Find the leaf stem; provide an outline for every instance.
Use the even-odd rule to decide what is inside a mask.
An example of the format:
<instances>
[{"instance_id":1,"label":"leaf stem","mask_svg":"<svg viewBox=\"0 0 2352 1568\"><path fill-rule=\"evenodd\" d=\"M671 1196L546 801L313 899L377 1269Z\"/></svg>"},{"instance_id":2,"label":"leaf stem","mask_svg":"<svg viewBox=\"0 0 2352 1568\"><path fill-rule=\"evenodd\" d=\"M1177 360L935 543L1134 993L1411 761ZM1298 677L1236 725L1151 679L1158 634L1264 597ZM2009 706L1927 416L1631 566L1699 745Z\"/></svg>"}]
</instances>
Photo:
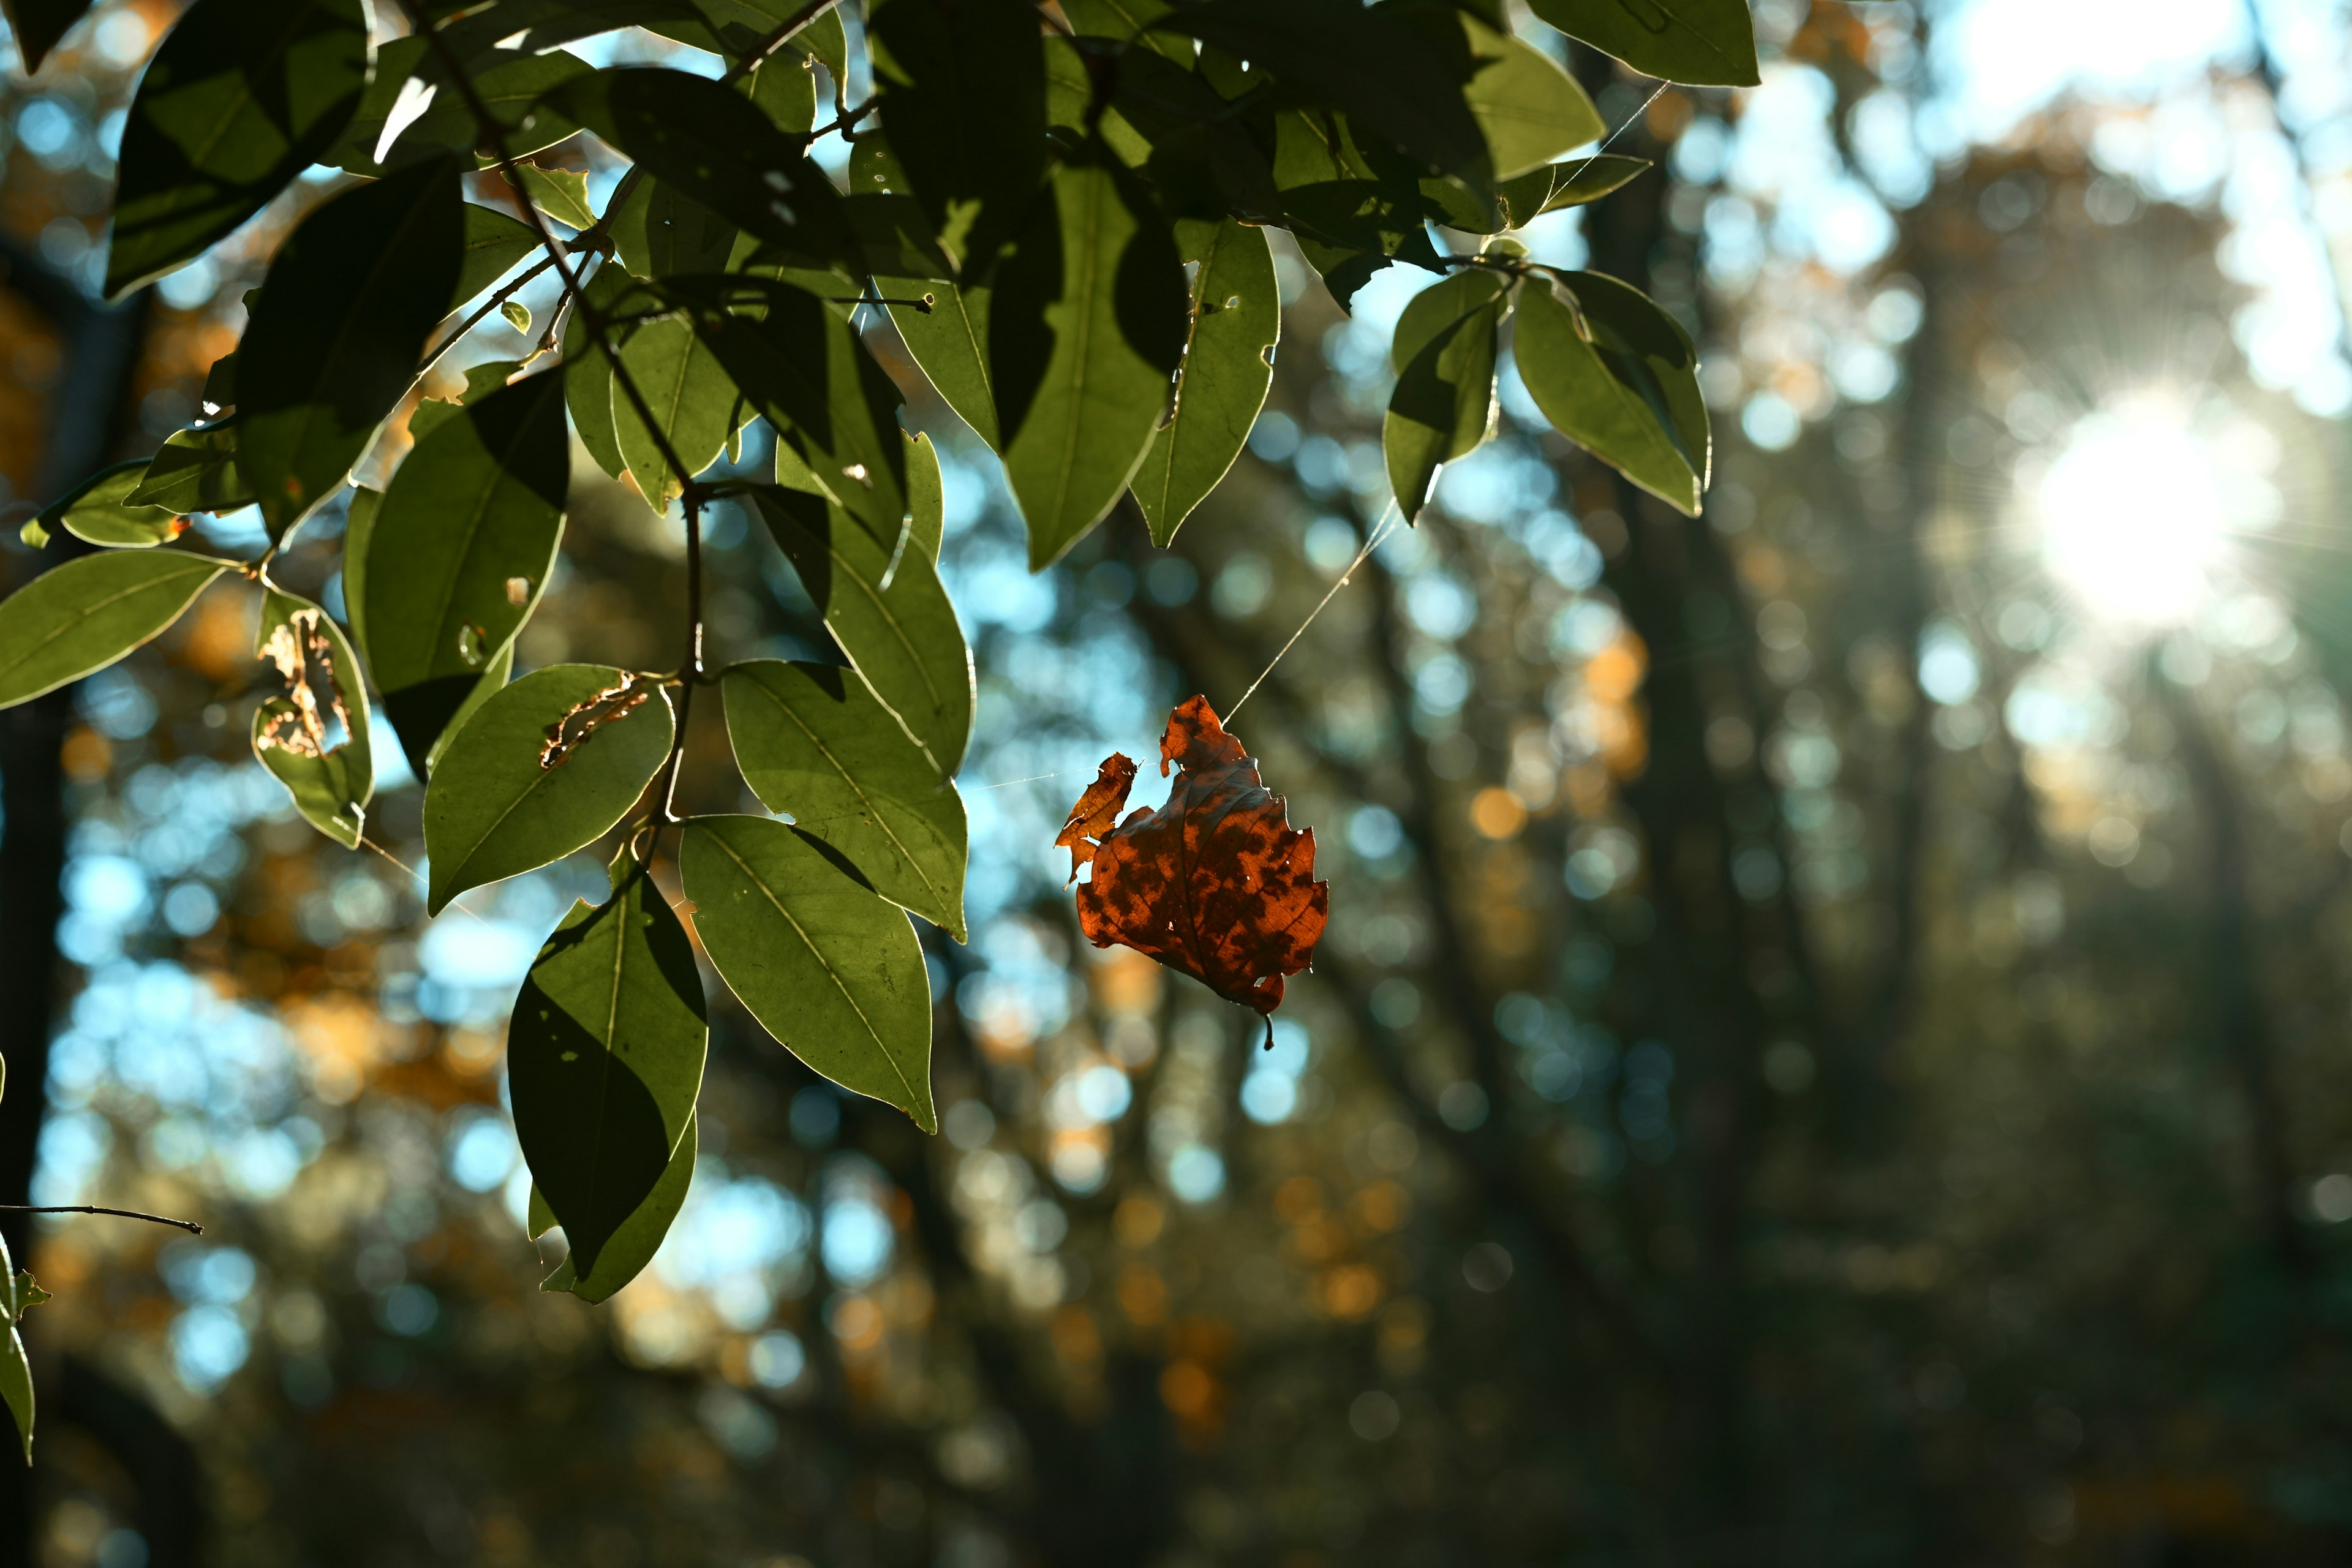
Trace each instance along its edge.
<instances>
[{"instance_id":1,"label":"leaf stem","mask_svg":"<svg viewBox=\"0 0 2352 1568\"><path fill-rule=\"evenodd\" d=\"M0 1212L35 1214L80 1214L131 1218L180 1228L199 1236L204 1234L204 1226L195 1222L131 1210L96 1205L0 1205Z\"/></svg>"}]
</instances>

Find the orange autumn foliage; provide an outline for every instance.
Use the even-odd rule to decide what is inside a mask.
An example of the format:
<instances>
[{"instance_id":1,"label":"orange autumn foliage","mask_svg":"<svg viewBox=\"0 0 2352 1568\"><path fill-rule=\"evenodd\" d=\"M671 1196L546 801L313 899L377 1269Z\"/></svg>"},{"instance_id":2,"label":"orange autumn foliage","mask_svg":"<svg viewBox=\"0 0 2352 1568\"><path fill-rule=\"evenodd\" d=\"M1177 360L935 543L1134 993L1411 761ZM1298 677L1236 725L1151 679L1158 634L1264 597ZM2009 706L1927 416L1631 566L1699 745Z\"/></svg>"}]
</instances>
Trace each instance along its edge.
<instances>
[{"instance_id":1,"label":"orange autumn foliage","mask_svg":"<svg viewBox=\"0 0 2352 1568\"><path fill-rule=\"evenodd\" d=\"M1200 980L1225 999L1251 1007L1268 1019L1283 999L1285 976L1307 969L1328 917L1328 883L1314 880L1314 835L1287 826L1284 800L1266 790L1255 766L1203 698L1195 695L1173 710L1161 742L1161 773L1179 766L1168 800L1157 812L1140 808L1112 826L1128 796L1138 768L1125 754L1113 753L1076 805L1056 842L1072 852L1072 879L1083 865L1093 869L1076 894L1082 930L1097 947L1124 944Z\"/></svg>"}]
</instances>

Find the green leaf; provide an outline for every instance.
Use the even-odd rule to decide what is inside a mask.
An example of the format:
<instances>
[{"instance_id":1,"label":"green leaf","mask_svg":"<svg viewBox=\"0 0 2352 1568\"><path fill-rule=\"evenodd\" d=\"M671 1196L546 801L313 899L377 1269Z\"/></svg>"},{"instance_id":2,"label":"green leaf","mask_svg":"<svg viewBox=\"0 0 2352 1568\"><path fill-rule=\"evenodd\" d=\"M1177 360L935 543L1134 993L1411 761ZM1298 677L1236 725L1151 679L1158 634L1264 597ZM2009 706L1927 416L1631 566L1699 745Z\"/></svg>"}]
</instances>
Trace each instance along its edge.
<instances>
[{"instance_id":1,"label":"green leaf","mask_svg":"<svg viewBox=\"0 0 2352 1568\"><path fill-rule=\"evenodd\" d=\"M342 552L342 595L345 607L344 619L369 670L376 665L366 637L366 563L375 521L380 513L383 492L362 486L354 486L346 511Z\"/></svg>"},{"instance_id":2,"label":"green leaf","mask_svg":"<svg viewBox=\"0 0 2352 1568\"><path fill-rule=\"evenodd\" d=\"M518 997L508 1036L509 1080L515 1130L537 1192L565 1232L575 1273L595 1282L608 1243L658 1188L691 1124L704 1071L708 1033L702 983L688 933L644 868L625 852L614 863L614 890L601 907L579 900L540 951Z\"/></svg>"},{"instance_id":3,"label":"green leaf","mask_svg":"<svg viewBox=\"0 0 2352 1568\"><path fill-rule=\"evenodd\" d=\"M389 718L419 773L496 657L508 647L543 593L561 541L570 468L560 375L540 374L455 409L426 434L400 466L362 542L346 544L346 560L365 544L360 585L345 592L366 632L367 654Z\"/></svg>"},{"instance_id":4,"label":"green leaf","mask_svg":"<svg viewBox=\"0 0 2352 1568\"><path fill-rule=\"evenodd\" d=\"M530 309L518 300L509 299L500 305L500 313L513 330L519 333L528 333L532 319Z\"/></svg>"},{"instance_id":5,"label":"green leaf","mask_svg":"<svg viewBox=\"0 0 2352 1568\"><path fill-rule=\"evenodd\" d=\"M371 178L444 151L475 155L479 127L468 99L450 79L443 60L422 36L389 39L378 49L374 75L346 131L319 161ZM550 89L593 68L574 55L559 51L514 57L500 51L471 60L473 87L485 107L503 129L502 140L509 156L521 158L541 152L572 134L579 127L540 101ZM395 111L409 117L390 146L383 146L384 133ZM415 94L428 88L432 95L419 109Z\"/></svg>"},{"instance_id":6,"label":"green leaf","mask_svg":"<svg viewBox=\"0 0 2352 1568\"><path fill-rule=\"evenodd\" d=\"M1494 411L1496 335L1505 306L1506 280L1491 271L1465 270L1418 294L1401 316L1391 351L1400 376L1383 426L1383 449L1392 492L1407 522L1416 520L1439 467L1475 449L1487 436Z\"/></svg>"},{"instance_id":7,"label":"green leaf","mask_svg":"<svg viewBox=\"0 0 2352 1568\"><path fill-rule=\"evenodd\" d=\"M706 952L719 973L756 1019L801 1060L834 1083L903 1109L926 1132L937 1130L929 1075L931 1031L929 976L908 915L876 894L820 842L789 825L760 817L719 816L688 820L680 858L682 881Z\"/></svg>"},{"instance_id":8,"label":"green leaf","mask_svg":"<svg viewBox=\"0 0 2352 1568\"><path fill-rule=\"evenodd\" d=\"M224 513L252 504L255 498L236 461L238 433L234 418L205 426L174 432L149 462L145 478L125 496L126 505L160 507L179 514L197 512Z\"/></svg>"},{"instance_id":9,"label":"green leaf","mask_svg":"<svg viewBox=\"0 0 2352 1568\"><path fill-rule=\"evenodd\" d=\"M1168 15L1174 8L1164 0L1063 0L1063 12L1076 36L1108 37L1139 46L1183 66L1191 67L1196 53L1191 39L1161 31L1148 30L1151 23Z\"/></svg>"},{"instance_id":10,"label":"green leaf","mask_svg":"<svg viewBox=\"0 0 2352 1568\"><path fill-rule=\"evenodd\" d=\"M746 84L751 100L779 129L793 134L805 134L814 130L818 102L814 75L805 63L803 56L780 52L757 67Z\"/></svg>"},{"instance_id":11,"label":"green leaf","mask_svg":"<svg viewBox=\"0 0 2352 1568\"><path fill-rule=\"evenodd\" d=\"M1522 289L1514 349L1519 373L1539 409L1557 429L1687 515L1697 515L1709 474L1711 446L1706 409L1697 384L1696 351L1679 324L1635 289L1604 275L1581 271L1567 275L1559 290L1531 283Z\"/></svg>"},{"instance_id":12,"label":"green leaf","mask_svg":"<svg viewBox=\"0 0 2352 1568\"><path fill-rule=\"evenodd\" d=\"M656 424L687 470L672 472L654 437L616 379L614 385L612 416L620 454L641 495L653 510L661 513L689 480L717 459L730 432L738 389L686 319L670 318L637 325L621 350L622 362L655 417Z\"/></svg>"},{"instance_id":13,"label":"green leaf","mask_svg":"<svg viewBox=\"0 0 2352 1568\"><path fill-rule=\"evenodd\" d=\"M31 1465L35 1418L35 1393L26 1353L17 1330L11 1327L0 1331L0 1402L6 1404L19 1434L26 1465Z\"/></svg>"},{"instance_id":14,"label":"green leaf","mask_svg":"<svg viewBox=\"0 0 2352 1568\"><path fill-rule=\"evenodd\" d=\"M1046 128L1044 58L1036 16L1026 6L1009 4L957 4L950 0L892 0L874 10L867 36L890 144L939 242L962 273L977 279L1020 223L1045 174Z\"/></svg>"},{"instance_id":15,"label":"green leaf","mask_svg":"<svg viewBox=\"0 0 2352 1568\"><path fill-rule=\"evenodd\" d=\"M178 20L144 73L124 127L105 291L116 298L194 258L256 214L336 141L359 104L370 65L366 15L361 0L197 0Z\"/></svg>"},{"instance_id":16,"label":"green leaf","mask_svg":"<svg viewBox=\"0 0 2352 1568\"><path fill-rule=\"evenodd\" d=\"M1392 258L1437 270L1439 263L1426 234L1424 192L1441 184L1461 205L1484 215L1487 205L1457 182L1430 181L1396 148L1362 134L1349 116L1286 108L1275 114L1275 156L1271 173L1286 225L1344 310L1357 289Z\"/></svg>"},{"instance_id":17,"label":"green leaf","mask_svg":"<svg viewBox=\"0 0 2352 1568\"><path fill-rule=\"evenodd\" d=\"M0 708L14 706L109 665L168 627L229 563L176 551L99 553L68 562L37 577L0 604Z\"/></svg>"},{"instance_id":18,"label":"green leaf","mask_svg":"<svg viewBox=\"0 0 2352 1568\"><path fill-rule=\"evenodd\" d=\"M885 371L865 352L845 316L812 293L770 277L672 279L667 290L693 309L695 329L743 395L778 428L780 448L788 446L827 492L878 538L894 547L905 517L903 440L896 416L901 395Z\"/></svg>"},{"instance_id":19,"label":"green leaf","mask_svg":"<svg viewBox=\"0 0 2352 1568\"><path fill-rule=\"evenodd\" d=\"M540 248L539 237L528 226L492 208L469 202L463 206L464 234L459 278L448 307L453 310L480 295L526 257Z\"/></svg>"},{"instance_id":20,"label":"green leaf","mask_svg":"<svg viewBox=\"0 0 2352 1568\"><path fill-rule=\"evenodd\" d=\"M1174 238L1145 194L1097 148L1087 160L1059 165L996 270L988 341L1006 477L1027 521L1033 570L1050 564L1107 514L1136 472L1167 409L1187 330L1188 296Z\"/></svg>"},{"instance_id":21,"label":"green leaf","mask_svg":"<svg viewBox=\"0 0 2352 1568\"><path fill-rule=\"evenodd\" d=\"M1597 154L1538 168L1498 187L1505 226L1523 226L1542 213L1588 204L1624 185L1652 166L1650 160L1613 154Z\"/></svg>"},{"instance_id":22,"label":"green leaf","mask_svg":"<svg viewBox=\"0 0 2352 1568\"><path fill-rule=\"evenodd\" d=\"M603 666L565 664L537 670L491 696L446 748L426 785L424 823L430 865L427 912L436 914L462 891L546 865L598 839L623 817L663 763L675 731L670 705L656 679Z\"/></svg>"},{"instance_id":23,"label":"green leaf","mask_svg":"<svg viewBox=\"0 0 2352 1568\"><path fill-rule=\"evenodd\" d=\"M37 73L47 55L88 10L91 0L5 0L5 14L10 32L14 35L25 73L28 76Z\"/></svg>"},{"instance_id":24,"label":"green leaf","mask_svg":"<svg viewBox=\"0 0 2352 1568\"><path fill-rule=\"evenodd\" d=\"M530 202L542 214L572 228L583 231L593 226L596 216L588 196L585 173L559 168L548 169L523 163L516 167Z\"/></svg>"},{"instance_id":25,"label":"green leaf","mask_svg":"<svg viewBox=\"0 0 2352 1568\"><path fill-rule=\"evenodd\" d=\"M275 666L287 694L267 696L254 713L251 734L256 757L288 789L299 813L323 834L350 849L359 847L373 781L367 701L359 663L341 628L315 603L271 586L265 595L256 655Z\"/></svg>"},{"instance_id":26,"label":"green leaf","mask_svg":"<svg viewBox=\"0 0 2352 1568\"><path fill-rule=\"evenodd\" d=\"M37 522L51 531L60 527L90 543L119 548L147 548L168 542L183 530L178 519L169 508L129 504L127 498L145 480L150 464L136 460L104 468L40 512Z\"/></svg>"},{"instance_id":27,"label":"green leaf","mask_svg":"<svg viewBox=\"0 0 2352 1568\"><path fill-rule=\"evenodd\" d=\"M622 267L637 277L652 279L680 274L714 273L724 270L739 231L710 210L659 180L641 177L614 216L611 231Z\"/></svg>"},{"instance_id":28,"label":"green leaf","mask_svg":"<svg viewBox=\"0 0 2352 1568\"><path fill-rule=\"evenodd\" d=\"M707 78L662 68L611 68L572 81L549 100L637 162L652 176L704 205L759 240L810 265L856 267L858 248L841 209L841 196L821 169L805 156L805 138L786 133L745 97Z\"/></svg>"},{"instance_id":29,"label":"green leaf","mask_svg":"<svg viewBox=\"0 0 2352 1568\"><path fill-rule=\"evenodd\" d=\"M941 779L925 752L902 733L891 714L854 670L832 665L761 659L733 665L721 677L730 737L740 769L761 803L845 855L880 895L966 940L962 899L967 838L964 809L951 783Z\"/></svg>"},{"instance_id":30,"label":"green leaf","mask_svg":"<svg viewBox=\"0 0 2352 1568\"><path fill-rule=\"evenodd\" d=\"M236 356L234 350L214 362L209 368L201 394L200 405L206 418L215 418L234 406L236 400L235 381Z\"/></svg>"},{"instance_id":31,"label":"green leaf","mask_svg":"<svg viewBox=\"0 0 2352 1568\"><path fill-rule=\"evenodd\" d=\"M1493 171L1485 132L1465 100L1463 86L1473 67L1466 47L1454 48L1391 15L1391 6L1367 8L1352 0L1210 0L1174 10L1153 26L1190 36L1272 72L1286 89L1348 113L1425 163L1466 179L1475 190L1490 185Z\"/></svg>"},{"instance_id":32,"label":"green leaf","mask_svg":"<svg viewBox=\"0 0 2352 1568\"><path fill-rule=\"evenodd\" d=\"M883 296L893 299L930 299L931 308L928 313L897 303L887 310L912 357L942 399L992 450L1002 450L986 347L992 290L986 285L959 285L915 278L877 276L876 285Z\"/></svg>"},{"instance_id":33,"label":"green leaf","mask_svg":"<svg viewBox=\"0 0 2352 1568\"><path fill-rule=\"evenodd\" d=\"M503 387L520 367L520 361L488 361L472 366L466 371L466 386L455 396L429 396L421 399L412 410L406 428L413 442L420 443L447 420L455 417L462 407L477 405Z\"/></svg>"},{"instance_id":34,"label":"green leaf","mask_svg":"<svg viewBox=\"0 0 2352 1568\"><path fill-rule=\"evenodd\" d=\"M275 539L346 480L350 468L413 382L425 340L446 311L458 283L465 228L456 163L445 157L343 192L311 212L274 257L239 349L238 460Z\"/></svg>"},{"instance_id":35,"label":"green leaf","mask_svg":"<svg viewBox=\"0 0 2352 1568\"><path fill-rule=\"evenodd\" d=\"M1611 55L1643 75L1694 86L1753 86L1759 81L1752 21L1745 0L1528 0L1534 14L1548 24Z\"/></svg>"},{"instance_id":36,"label":"green leaf","mask_svg":"<svg viewBox=\"0 0 2352 1568\"><path fill-rule=\"evenodd\" d=\"M698 1119L692 1116L661 1177L642 1204L620 1223L598 1252L594 1265L585 1280L579 1277L574 1258L568 1253L541 1283L541 1292L569 1291L592 1303L604 1301L639 1274L654 1257L681 1209L689 1189L698 1150ZM544 1201L533 1187L531 1216L534 1226L541 1219ZM544 1209L545 1225L532 1230L534 1238L554 1224L551 1209Z\"/></svg>"},{"instance_id":37,"label":"green leaf","mask_svg":"<svg viewBox=\"0 0 2352 1568\"><path fill-rule=\"evenodd\" d=\"M950 778L960 764L968 741L973 701L971 661L954 613L931 562L919 550L883 542L824 499L788 489L762 487L751 492L759 511L841 647L875 693L931 760L937 778Z\"/></svg>"},{"instance_id":38,"label":"green leaf","mask_svg":"<svg viewBox=\"0 0 2352 1568\"><path fill-rule=\"evenodd\" d=\"M1176 240L1184 259L1198 264L1192 289L1192 328L1177 385L1174 414L1156 434L1132 484L1150 525L1154 544L1165 548L1189 512L1223 479L1242 449L1271 386L1273 356L1280 333L1280 298L1272 251L1262 229L1225 221L1181 220L1176 226Z\"/></svg>"},{"instance_id":39,"label":"green leaf","mask_svg":"<svg viewBox=\"0 0 2352 1568\"><path fill-rule=\"evenodd\" d=\"M1577 147L1604 138L1609 129L1583 89L1558 64L1532 46L1462 13L1458 17L1477 64L1464 96L1485 135L1497 178L1506 179L1538 167Z\"/></svg>"},{"instance_id":40,"label":"green leaf","mask_svg":"<svg viewBox=\"0 0 2352 1568\"><path fill-rule=\"evenodd\" d=\"M607 477L617 479L625 470L613 415L614 378L609 358L595 345L578 310L568 317L563 343L562 369L567 409L583 446ZM601 310L611 310L620 295L632 286L626 270L608 263L599 266L582 289L587 300Z\"/></svg>"},{"instance_id":41,"label":"green leaf","mask_svg":"<svg viewBox=\"0 0 2352 1568\"><path fill-rule=\"evenodd\" d=\"M907 548L920 551L936 565L941 548L944 521L943 480L936 449L928 434L912 433L908 436L907 489L908 513Z\"/></svg>"}]
</instances>

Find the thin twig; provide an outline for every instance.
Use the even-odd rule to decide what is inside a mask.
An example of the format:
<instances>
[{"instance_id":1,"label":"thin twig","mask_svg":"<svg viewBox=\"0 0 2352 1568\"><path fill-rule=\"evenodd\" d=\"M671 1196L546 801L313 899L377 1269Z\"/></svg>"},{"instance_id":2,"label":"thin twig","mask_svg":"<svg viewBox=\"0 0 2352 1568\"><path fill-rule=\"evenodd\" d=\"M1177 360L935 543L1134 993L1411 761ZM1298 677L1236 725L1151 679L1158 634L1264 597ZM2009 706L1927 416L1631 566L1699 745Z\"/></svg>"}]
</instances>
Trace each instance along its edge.
<instances>
[{"instance_id":1,"label":"thin twig","mask_svg":"<svg viewBox=\"0 0 2352 1568\"><path fill-rule=\"evenodd\" d=\"M526 199L520 205L562 282L592 339L612 368L615 386L621 389L668 469L685 479L688 471L609 336L604 314L583 294L581 275L572 265L569 247L555 236L536 206ZM423 35L460 90L476 122L480 142L489 148L504 178L518 192L525 189L516 160L508 148L503 125L491 112L464 65L415 0L400 0L415 31Z\"/></svg>"},{"instance_id":2,"label":"thin twig","mask_svg":"<svg viewBox=\"0 0 2352 1568\"><path fill-rule=\"evenodd\" d=\"M199 1236L205 1234L204 1226L196 1222L130 1210L96 1205L0 1205L0 1212L33 1214L77 1214L131 1218L180 1228Z\"/></svg>"},{"instance_id":3,"label":"thin twig","mask_svg":"<svg viewBox=\"0 0 2352 1568\"><path fill-rule=\"evenodd\" d=\"M679 821L675 812L675 794L680 775L694 689L703 672L703 636L700 534L701 492L689 487L684 503L687 537L688 589L688 641L681 672L675 731L656 823L668 824Z\"/></svg>"},{"instance_id":4,"label":"thin twig","mask_svg":"<svg viewBox=\"0 0 2352 1568\"><path fill-rule=\"evenodd\" d=\"M1348 585L1353 574L1370 557L1377 545L1402 517L1393 499L1355 557L1323 597L1285 643L1256 679L1223 717L1228 723L1341 589Z\"/></svg>"}]
</instances>

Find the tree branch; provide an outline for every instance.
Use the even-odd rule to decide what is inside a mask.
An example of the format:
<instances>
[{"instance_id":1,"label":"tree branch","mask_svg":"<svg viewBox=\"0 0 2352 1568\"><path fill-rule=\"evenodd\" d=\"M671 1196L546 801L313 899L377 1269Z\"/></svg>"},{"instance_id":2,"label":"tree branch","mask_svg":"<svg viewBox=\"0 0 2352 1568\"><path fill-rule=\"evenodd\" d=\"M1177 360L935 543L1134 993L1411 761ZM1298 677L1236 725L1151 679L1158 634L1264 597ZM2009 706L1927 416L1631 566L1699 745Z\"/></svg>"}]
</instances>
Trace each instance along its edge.
<instances>
[{"instance_id":1,"label":"tree branch","mask_svg":"<svg viewBox=\"0 0 2352 1568\"><path fill-rule=\"evenodd\" d=\"M195 1222L131 1210L96 1205L0 1205L0 1212L36 1214L77 1214L130 1218L180 1228L199 1236L205 1233L203 1226Z\"/></svg>"}]
</instances>

